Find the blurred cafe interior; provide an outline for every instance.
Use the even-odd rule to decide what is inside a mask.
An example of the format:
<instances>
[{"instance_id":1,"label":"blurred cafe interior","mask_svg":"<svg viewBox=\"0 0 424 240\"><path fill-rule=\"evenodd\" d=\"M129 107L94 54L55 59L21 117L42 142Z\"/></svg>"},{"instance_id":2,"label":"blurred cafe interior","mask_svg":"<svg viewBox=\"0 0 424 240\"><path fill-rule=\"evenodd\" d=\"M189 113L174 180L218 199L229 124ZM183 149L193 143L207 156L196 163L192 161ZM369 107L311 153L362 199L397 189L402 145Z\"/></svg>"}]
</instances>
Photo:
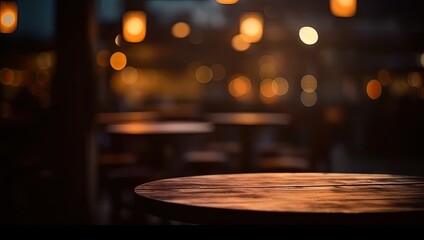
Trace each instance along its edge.
<instances>
[{"instance_id":1,"label":"blurred cafe interior","mask_svg":"<svg viewBox=\"0 0 424 240\"><path fill-rule=\"evenodd\" d=\"M0 0L0 175L2 187L1 224L179 224L174 222L141 213L135 203L134 187L144 182L171 177L223 173L262 172L330 172L383 173L424 176L424 68L424 10L420 1L312 0L87 0L75 1L41 0Z\"/></svg>"}]
</instances>

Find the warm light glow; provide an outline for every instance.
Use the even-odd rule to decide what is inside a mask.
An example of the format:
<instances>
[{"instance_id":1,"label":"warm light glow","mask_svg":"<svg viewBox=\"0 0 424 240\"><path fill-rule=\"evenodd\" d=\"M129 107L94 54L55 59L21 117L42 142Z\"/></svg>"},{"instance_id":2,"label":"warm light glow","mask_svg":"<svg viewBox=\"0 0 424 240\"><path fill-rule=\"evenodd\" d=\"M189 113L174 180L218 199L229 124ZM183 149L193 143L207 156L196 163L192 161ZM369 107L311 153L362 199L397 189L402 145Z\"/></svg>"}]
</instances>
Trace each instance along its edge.
<instances>
[{"instance_id":1,"label":"warm light glow","mask_svg":"<svg viewBox=\"0 0 424 240\"><path fill-rule=\"evenodd\" d=\"M136 35L141 33L143 28L143 22L138 18L132 18L128 20L127 25L126 25L128 29L127 28L128 33L132 35Z\"/></svg>"},{"instance_id":2,"label":"warm light glow","mask_svg":"<svg viewBox=\"0 0 424 240\"><path fill-rule=\"evenodd\" d=\"M274 62L267 62L263 64L262 64L260 68L260 72L259 72L261 80L262 79L268 78L272 78L276 77L277 73Z\"/></svg>"},{"instance_id":3,"label":"warm light glow","mask_svg":"<svg viewBox=\"0 0 424 240\"><path fill-rule=\"evenodd\" d=\"M197 68L201 66L202 64L200 62L196 61L190 61L192 62L188 63L186 67L188 75L193 78L196 78L196 72Z\"/></svg>"},{"instance_id":4,"label":"warm light glow","mask_svg":"<svg viewBox=\"0 0 424 240\"><path fill-rule=\"evenodd\" d=\"M408 74L408 84L412 87L420 88L422 85L422 77L420 73L416 72L412 72Z\"/></svg>"},{"instance_id":5,"label":"warm light glow","mask_svg":"<svg viewBox=\"0 0 424 240\"><path fill-rule=\"evenodd\" d=\"M395 96L400 96L408 94L410 87L407 82L402 79L398 78L398 79L393 80L390 85L390 92Z\"/></svg>"},{"instance_id":6,"label":"warm light glow","mask_svg":"<svg viewBox=\"0 0 424 240\"><path fill-rule=\"evenodd\" d=\"M22 71L17 70L13 70L13 76L14 74L13 82L9 85L16 86L24 86L26 83L27 78L24 77L24 72Z\"/></svg>"},{"instance_id":7,"label":"warm light glow","mask_svg":"<svg viewBox=\"0 0 424 240\"><path fill-rule=\"evenodd\" d=\"M235 36L232 39L232 47L237 51L243 51L247 50L250 46L250 43L245 41L243 35L240 34Z\"/></svg>"},{"instance_id":8,"label":"warm light glow","mask_svg":"<svg viewBox=\"0 0 424 240\"><path fill-rule=\"evenodd\" d=\"M386 70L379 70L377 74L377 78L379 82L380 82L382 86L386 86L390 84L390 75L388 71Z\"/></svg>"},{"instance_id":9,"label":"warm light glow","mask_svg":"<svg viewBox=\"0 0 424 240\"><path fill-rule=\"evenodd\" d=\"M335 124L342 122L344 118L344 114L342 108L341 108L337 106L328 106L330 107L326 107L324 111L324 116L326 120L330 123Z\"/></svg>"},{"instance_id":10,"label":"warm light glow","mask_svg":"<svg viewBox=\"0 0 424 240\"><path fill-rule=\"evenodd\" d=\"M264 56L260 57L259 62L259 66L263 66L261 65L269 63L276 64L276 62L275 58L271 55L262 55Z\"/></svg>"},{"instance_id":11,"label":"warm light glow","mask_svg":"<svg viewBox=\"0 0 424 240\"><path fill-rule=\"evenodd\" d=\"M206 83L210 81L211 80L213 76L213 72L212 69L207 66L203 65L196 69L195 76L196 80L202 83Z\"/></svg>"},{"instance_id":12,"label":"warm light glow","mask_svg":"<svg viewBox=\"0 0 424 240\"><path fill-rule=\"evenodd\" d=\"M288 92L289 88L289 84L287 80L285 78L281 77L276 77L272 82L272 89L275 94L279 96L283 96L284 95Z\"/></svg>"},{"instance_id":13,"label":"warm light glow","mask_svg":"<svg viewBox=\"0 0 424 240\"><path fill-rule=\"evenodd\" d=\"M412 79L412 85L417 88L420 88L422 85L423 79L422 81L422 76L421 74L416 72L416 73L413 74Z\"/></svg>"},{"instance_id":14,"label":"warm light glow","mask_svg":"<svg viewBox=\"0 0 424 240\"><path fill-rule=\"evenodd\" d=\"M227 5L230 4L234 4L238 2L240 0L216 0L217 3L218 1L218 3Z\"/></svg>"},{"instance_id":15,"label":"warm light glow","mask_svg":"<svg viewBox=\"0 0 424 240\"><path fill-rule=\"evenodd\" d=\"M0 1L0 32L3 33L12 33L16 30L18 18L18 11L17 4L14 2L6 2L2 1L1 3Z\"/></svg>"},{"instance_id":16,"label":"warm light glow","mask_svg":"<svg viewBox=\"0 0 424 240\"><path fill-rule=\"evenodd\" d=\"M36 60L38 68L41 69L48 69L52 67L53 63L53 58L52 53L46 52L42 52L44 53L40 53L37 57L37 60Z\"/></svg>"},{"instance_id":17,"label":"warm light glow","mask_svg":"<svg viewBox=\"0 0 424 240\"><path fill-rule=\"evenodd\" d=\"M132 83L131 85L131 80L129 80L129 83L125 81L123 71L118 71L120 72L115 72L111 77L110 86L113 91L117 94L121 96L123 96L128 95L131 89L136 90L134 85Z\"/></svg>"},{"instance_id":18,"label":"warm light glow","mask_svg":"<svg viewBox=\"0 0 424 240\"><path fill-rule=\"evenodd\" d=\"M290 124L292 120L289 114L283 113L269 113L259 112L261 113L255 112L233 112L229 113L216 113L208 114L208 119L215 123L221 123L241 125L281 125L281 124L285 125Z\"/></svg>"},{"instance_id":19,"label":"warm light glow","mask_svg":"<svg viewBox=\"0 0 424 240\"><path fill-rule=\"evenodd\" d=\"M260 22L257 19L253 18L246 18L242 23L241 28L244 35L249 36L255 36L259 34L260 34L261 28Z\"/></svg>"},{"instance_id":20,"label":"warm light glow","mask_svg":"<svg viewBox=\"0 0 424 240\"><path fill-rule=\"evenodd\" d=\"M272 84L273 80L271 79L266 79L262 81L260 85L260 91L261 95L267 98L271 98L275 97L275 91L274 93Z\"/></svg>"},{"instance_id":21,"label":"warm light glow","mask_svg":"<svg viewBox=\"0 0 424 240\"><path fill-rule=\"evenodd\" d=\"M316 91L317 87L317 82L316 78L312 75L305 75L301 80L301 88L302 88L304 92L311 93L315 91Z\"/></svg>"},{"instance_id":22,"label":"warm light glow","mask_svg":"<svg viewBox=\"0 0 424 240\"><path fill-rule=\"evenodd\" d=\"M208 133L213 131L214 127L212 123L192 122L188 122L169 121L165 122L137 122L116 124L112 124L107 127L107 131L113 133L137 134L135 135L144 134L159 134L163 133L168 134L176 134L181 133L185 134L190 133L202 133L200 132Z\"/></svg>"},{"instance_id":23,"label":"warm light glow","mask_svg":"<svg viewBox=\"0 0 424 240\"><path fill-rule=\"evenodd\" d=\"M144 97L143 95L138 89L134 88L129 88L129 89L125 91L123 96L122 96L125 102L128 106L134 107L139 106Z\"/></svg>"},{"instance_id":24,"label":"warm light glow","mask_svg":"<svg viewBox=\"0 0 424 240\"><path fill-rule=\"evenodd\" d=\"M312 92L310 93L302 91L301 96L300 98L303 105L307 107L311 107L315 105L317 101L317 96L316 92Z\"/></svg>"},{"instance_id":25,"label":"warm light glow","mask_svg":"<svg viewBox=\"0 0 424 240\"><path fill-rule=\"evenodd\" d=\"M129 85L131 85L135 84L138 79L138 70L133 67L125 67L122 71L122 78L123 82Z\"/></svg>"},{"instance_id":26,"label":"warm light glow","mask_svg":"<svg viewBox=\"0 0 424 240\"><path fill-rule=\"evenodd\" d=\"M0 82L4 84L4 85L17 86L24 86L28 85L30 77L30 76L29 72L25 71L17 70L16 69L2 68L0 71Z\"/></svg>"},{"instance_id":27,"label":"warm light glow","mask_svg":"<svg viewBox=\"0 0 424 240\"><path fill-rule=\"evenodd\" d=\"M5 85L10 85L14 82L15 76L14 71L8 68L2 68L0 71L0 81Z\"/></svg>"},{"instance_id":28,"label":"warm light glow","mask_svg":"<svg viewBox=\"0 0 424 240\"><path fill-rule=\"evenodd\" d=\"M374 79L370 81L369 81L366 87L366 90L368 97L374 100L379 98L381 96L382 90L381 83Z\"/></svg>"},{"instance_id":29,"label":"warm light glow","mask_svg":"<svg viewBox=\"0 0 424 240\"><path fill-rule=\"evenodd\" d=\"M299 30L299 36L302 42L308 45L312 45L316 43L318 40L318 33L314 28L307 26L303 27Z\"/></svg>"},{"instance_id":30,"label":"warm light glow","mask_svg":"<svg viewBox=\"0 0 424 240\"><path fill-rule=\"evenodd\" d=\"M187 37L190 33L191 30L189 25L187 23L183 22L177 22L179 23L175 23L172 27L172 33L174 37L179 38L183 38Z\"/></svg>"},{"instance_id":31,"label":"warm light glow","mask_svg":"<svg viewBox=\"0 0 424 240\"><path fill-rule=\"evenodd\" d=\"M14 15L12 13L8 12L6 12L3 16L1 20L3 25L7 27L8 27L12 26L15 21L16 20Z\"/></svg>"},{"instance_id":32,"label":"warm light glow","mask_svg":"<svg viewBox=\"0 0 424 240\"><path fill-rule=\"evenodd\" d=\"M120 70L119 72L115 72L111 77L110 82L110 87L114 93L118 94L119 95L124 95L124 94L126 90L127 86L123 80L122 72Z\"/></svg>"},{"instance_id":33,"label":"warm light glow","mask_svg":"<svg viewBox=\"0 0 424 240\"><path fill-rule=\"evenodd\" d=\"M239 76L232 80L231 80L228 86L229 93L233 96L236 97L240 97L246 95L251 89L251 83L249 79L247 77L243 76Z\"/></svg>"},{"instance_id":34,"label":"warm light glow","mask_svg":"<svg viewBox=\"0 0 424 240\"><path fill-rule=\"evenodd\" d=\"M261 94L259 97L262 103L263 102L265 104L269 105L275 103L278 99L278 97L274 95L273 97L266 97Z\"/></svg>"},{"instance_id":35,"label":"warm light glow","mask_svg":"<svg viewBox=\"0 0 424 240\"><path fill-rule=\"evenodd\" d=\"M226 75L226 71L224 67L222 65L218 64L213 64L211 67L211 68L213 72L213 78L214 80L219 81L223 79L224 79L225 75Z\"/></svg>"},{"instance_id":36,"label":"warm light glow","mask_svg":"<svg viewBox=\"0 0 424 240\"><path fill-rule=\"evenodd\" d=\"M115 52L110 58L110 63L113 69L117 70L121 70L122 69L126 66L127 62L127 59L124 53L120 52Z\"/></svg>"},{"instance_id":37,"label":"warm light glow","mask_svg":"<svg viewBox=\"0 0 424 240\"><path fill-rule=\"evenodd\" d=\"M123 38L128 42L132 42L134 43L143 41L146 35L146 14L142 11L127 11L123 16L122 20L123 26L122 25Z\"/></svg>"},{"instance_id":38,"label":"warm light glow","mask_svg":"<svg viewBox=\"0 0 424 240\"><path fill-rule=\"evenodd\" d=\"M148 97L157 94L158 88L159 87L158 83L159 79L156 71L144 70L132 67L127 67L120 71L113 72L113 73L110 79L110 87L113 92L118 95L122 97L126 104L134 107L138 105Z\"/></svg>"},{"instance_id":39,"label":"warm light glow","mask_svg":"<svg viewBox=\"0 0 424 240\"><path fill-rule=\"evenodd\" d=\"M45 85L50 81L51 75L50 77L50 72L48 70L42 69L43 70L38 70L36 73L36 82L40 85Z\"/></svg>"},{"instance_id":40,"label":"warm light glow","mask_svg":"<svg viewBox=\"0 0 424 240\"><path fill-rule=\"evenodd\" d=\"M244 36L244 41L251 43L259 42L261 40L263 33L263 18L261 14L256 12L247 12L242 15L240 21L240 34Z\"/></svg>"},{"instance_id":41,"label":"warm light glow","mask_svg":"<svg viewBox=\"0 0 424 240\"><path fill-rule=\"evenodd\" d=\"M356 14L357 2L356 0L330 0L330 8L333 15L339 17L351 17L355 15Z\"/></svg>"},{"instance_id":42,"label":"warm light glow","mask_svg":"<svg viewBox=\"0 0 424 240\"><path fill-rule=\"evenodd\" d=\"M96 61L99 66L103 67L107 67L109 63L110 52L108 50L104 49L104 50L99 51L96 56Z\"/></svg>"},{"instance_id":43,"label":"warm light glow","mask_svg":"<svg viewBox=\"0 0 424 240\"><path fill-rule=\"evenodd\" d=\"M122 38L121 34L118 34L115 38L115 44L119 47L121 47L122 43Z\"/></svg>"}]
</instances>

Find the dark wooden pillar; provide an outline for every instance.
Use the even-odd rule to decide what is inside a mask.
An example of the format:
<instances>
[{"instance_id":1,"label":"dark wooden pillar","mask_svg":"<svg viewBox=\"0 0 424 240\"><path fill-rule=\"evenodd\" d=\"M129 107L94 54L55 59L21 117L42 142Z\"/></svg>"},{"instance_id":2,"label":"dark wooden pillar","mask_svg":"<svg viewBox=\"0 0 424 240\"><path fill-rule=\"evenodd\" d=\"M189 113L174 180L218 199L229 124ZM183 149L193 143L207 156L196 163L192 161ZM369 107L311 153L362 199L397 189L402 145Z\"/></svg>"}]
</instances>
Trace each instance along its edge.
<instances>
[{"instance_id":1,"label":"dark wooden pillar","mask_svg":"<svg viewBox=\"0 0 424 240\"><path fill-rule=\"evenodd\" d=\"M52 84L52 159L57 187L54 195L57 200L55 206L57 224L85 224L94 223L94 215L95 183L94 140L95 75L94 62L94 56L96 36L95 0L67 1L57 1L56 3L57 11L56 20L56 37L57 61L55 78Z\"/></svg>"}]
</instances>

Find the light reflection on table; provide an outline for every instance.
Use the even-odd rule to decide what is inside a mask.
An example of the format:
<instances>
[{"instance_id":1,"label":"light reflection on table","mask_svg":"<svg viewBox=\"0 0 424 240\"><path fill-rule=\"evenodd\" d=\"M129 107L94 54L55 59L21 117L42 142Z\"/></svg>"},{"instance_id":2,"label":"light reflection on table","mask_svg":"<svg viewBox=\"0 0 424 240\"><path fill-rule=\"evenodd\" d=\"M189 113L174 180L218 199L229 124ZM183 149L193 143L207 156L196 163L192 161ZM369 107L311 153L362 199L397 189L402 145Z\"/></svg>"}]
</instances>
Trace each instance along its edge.
<instances>
[{"instance_id":1,"label":"light reflection on table","mask_svg":"<svg viewBox=\"0 0 424 240\"><path fill-rule=\"evenodd\" d=\"M109 124L127 122L145 121L150 120L154 120L158 118L159 117L159 113L152 111L147 111L143 112L116 112L98 113L96 117L97 117L97 122L101 124Z\"/></svg>"},{"instance_id":2,"label":"light reflection on table","mask_svg":"<svg viewBox=\"0 0 424 240\"><path fill-rule=\"evenodd\" d=\"M164 122L151 122L135 123L113 124L108 126L106 131L110 133L125 134L180 134L201 133L205 133L213 131L214 127L212 123L207 122L185 121L168 121Z\"/></svg>"}]
</instances>

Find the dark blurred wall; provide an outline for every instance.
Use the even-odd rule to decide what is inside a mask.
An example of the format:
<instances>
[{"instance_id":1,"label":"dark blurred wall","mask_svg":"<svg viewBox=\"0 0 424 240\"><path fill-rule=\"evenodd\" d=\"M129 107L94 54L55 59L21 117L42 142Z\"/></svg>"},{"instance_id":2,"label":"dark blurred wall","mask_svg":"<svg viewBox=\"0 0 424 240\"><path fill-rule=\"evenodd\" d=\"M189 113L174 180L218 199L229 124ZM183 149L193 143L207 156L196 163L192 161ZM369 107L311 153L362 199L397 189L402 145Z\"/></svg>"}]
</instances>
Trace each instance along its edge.
<instances>
[{"instance_id":1,"label":"dark blurred wall","mask_svg":"<svg viewBox=\"0 0 424 240\"><path fill-rule=\"evenodd\" d=\"M52 157L51 162L54 167L54 176L57 181L53 197L57 198L56 207L56 215L58 222L68 224L82 224L93 223L94 219L92 212L95 191L94 150L94 108L95 92L94 83L95 79L94 66L94 54L96 35L96 21L94 0L82 1L57 1L57 33L56 37L57 59L56 75L52 87Z\"/></svg>"}]
</instances>

